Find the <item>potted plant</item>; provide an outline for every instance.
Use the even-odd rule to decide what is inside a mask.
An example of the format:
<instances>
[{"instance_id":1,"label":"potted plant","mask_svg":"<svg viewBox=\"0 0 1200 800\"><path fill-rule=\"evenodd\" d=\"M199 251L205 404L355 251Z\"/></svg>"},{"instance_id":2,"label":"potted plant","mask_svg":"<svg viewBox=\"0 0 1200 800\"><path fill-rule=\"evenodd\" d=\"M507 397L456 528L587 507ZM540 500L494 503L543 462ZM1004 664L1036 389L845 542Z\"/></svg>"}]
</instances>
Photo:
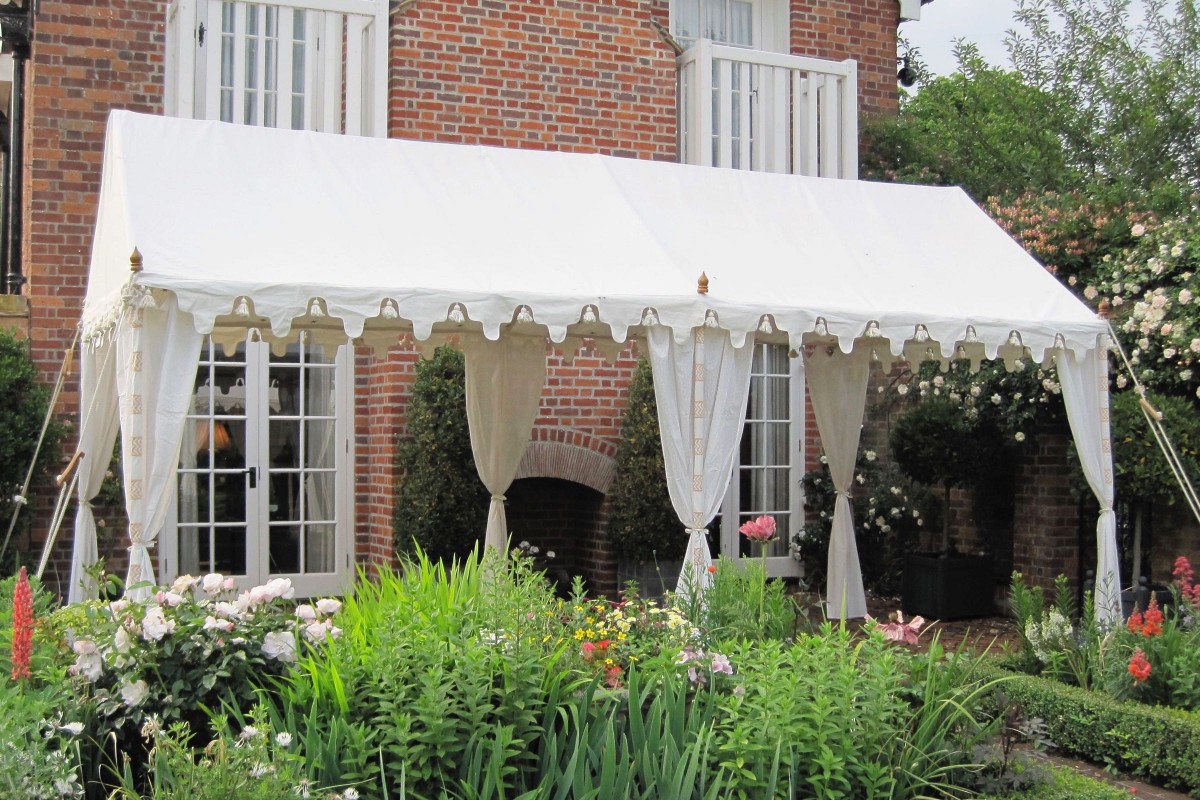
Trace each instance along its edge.
<instances>
[{"instance_id":1,"label":"potted plant","mask_svg":"<svg viewBox=\"0 0 1200 800\"><path fill-rule=\"evenodd\" d=\"M993 611L994 584L990 556L959 554L953 545L949 525L951 489L973 487L987 465L995 463L1004 449L998 430L962 413L961 408L945 395L930 396L899 417L891 431L889 443L895 463L912 479L942 489L942 521L939 547L920 553L910 553L906 559L903 586L903 607L907 613L942 619L990 615Z\"/></svg>"}]
</instances>

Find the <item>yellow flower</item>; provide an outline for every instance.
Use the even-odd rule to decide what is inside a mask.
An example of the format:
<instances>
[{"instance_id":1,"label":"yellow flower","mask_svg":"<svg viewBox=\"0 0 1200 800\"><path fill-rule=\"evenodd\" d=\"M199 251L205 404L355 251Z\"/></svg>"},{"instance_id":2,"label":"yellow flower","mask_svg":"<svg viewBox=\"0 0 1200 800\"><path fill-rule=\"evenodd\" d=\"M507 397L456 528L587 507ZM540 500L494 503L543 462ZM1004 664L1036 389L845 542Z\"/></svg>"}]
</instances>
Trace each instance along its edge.
<instances>
[{"instance_id":1,"label":"yellow flower","mask_svg":"<svg viewBox=\"0 0 1200 800\"><path fill-rule=\"evenodd\" d=\"M592 629L588 629L586 632L586 637L590 639L595 637L595 631Z\"/></svg>"},{"instance_id":2,"label":"yellow flower","mask_svg":"<svg viewBox=\"0 0 1200 800\"><path fill-rule=\"evenodd\" d=\"M623 641L627 639L627 634L623 632L622 632L618 634L617 639L619 641Z\"/></svg>"},{"instance_id":3,"label":"yellow flower","mask_svg":"<svg viewBox=\"0 0 1200 800\"><path fill-rule=\"evenodd\" d=\"M611 658L606 658L605 661L606 666L611 666L615 664L614 660Z\"/></svg>"},{"instance_id":4,"label":"yellow flower","mask_svg":"<svg viewBox=\"0 0 1200 800\"><path fill-rule=\"evenodd\" d=\"M577 629L574 634L574 639L582 639L584 636L584 631L581 629Z\"/></svg>"}]
</instances>

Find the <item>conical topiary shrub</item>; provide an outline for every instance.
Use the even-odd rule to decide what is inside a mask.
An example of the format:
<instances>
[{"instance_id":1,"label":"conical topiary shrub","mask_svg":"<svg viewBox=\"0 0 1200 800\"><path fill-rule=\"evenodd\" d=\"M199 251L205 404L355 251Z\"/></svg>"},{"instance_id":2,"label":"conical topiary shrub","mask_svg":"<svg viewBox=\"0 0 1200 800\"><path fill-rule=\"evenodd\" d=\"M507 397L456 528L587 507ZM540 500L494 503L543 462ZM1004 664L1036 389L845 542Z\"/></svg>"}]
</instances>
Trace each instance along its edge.
<instances>
[{"instance_id":1,"label":"conical topiary shrub","mask_svg":"<svg viewBox=\"0 0 1200 800\"><path fill-rule=\"evenodd\" d=\"M433 559L465 556L482 537L485 531L489 494L478 477L471 449L465 402L465 370L463 354L450 347L439 347L431 359L418 362L408 410L408 434L399 443L397 454L398 477L393 517L396 552L411 553L417 545Z\"/></svg>"},{"instance_id":2,"label":"conical topiary shrub","mask_svg":"<svg viewBox=\"0 0 1200 800\"><path fill-rule=\"evenodd\" d=\"M682 557L687 541L685 531L672 507L666 482L664 461L651 372L648 362L642 358L637 366L629 390L629 398L623 421L621 439L616 456L616 477L610 494L611 506L609 533L618 557L640 562L677 560Z\"/></svg>"}]
</instances>

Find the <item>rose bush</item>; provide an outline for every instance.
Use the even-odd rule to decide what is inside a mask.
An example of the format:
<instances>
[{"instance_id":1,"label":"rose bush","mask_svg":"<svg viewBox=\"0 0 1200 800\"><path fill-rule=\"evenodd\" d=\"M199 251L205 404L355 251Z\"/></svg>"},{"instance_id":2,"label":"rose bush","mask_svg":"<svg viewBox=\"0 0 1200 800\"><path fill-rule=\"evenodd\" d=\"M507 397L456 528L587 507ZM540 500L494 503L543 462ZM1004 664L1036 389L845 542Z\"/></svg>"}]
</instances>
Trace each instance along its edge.
<instances>
[{"instance_id":1,"label":"rose bush","mask_svg":"<svg viewBox=\"0 0 1200 800\"><path fill-rule=\"evenodd\" d=\"M82 624L72 630L68 645L73 658L69 671L77 699L90 718L92 736L103 742L111 733L125 747L137 746L141 728L151 718L158 725L187 724L195 735L203 738L209 730L208 712L226 707L246 711L254 704L256 690L285 675L302 646L318 646L341 632L333 622L341 602L328 599L292 608L293 588L289 579L278 578L238 594L233 579L214 573L201 577L181 576L169 587L157 588L143 603L125 598L108 603L89 605Z\"/></svg>"}]
</instances>

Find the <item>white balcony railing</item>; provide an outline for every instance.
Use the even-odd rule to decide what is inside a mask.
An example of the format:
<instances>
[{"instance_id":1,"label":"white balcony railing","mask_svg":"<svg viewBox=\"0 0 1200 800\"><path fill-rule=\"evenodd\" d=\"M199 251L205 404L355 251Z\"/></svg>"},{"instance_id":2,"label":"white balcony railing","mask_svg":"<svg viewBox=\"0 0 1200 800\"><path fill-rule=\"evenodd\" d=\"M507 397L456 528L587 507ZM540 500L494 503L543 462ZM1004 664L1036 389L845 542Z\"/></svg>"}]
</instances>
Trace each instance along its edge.
<instances>
[{"instance_id":1,"label":"white balcony railing","mask_svg":"<svg viewBox=\"0 0 1200 800\"><path fill-rule=\"evenodd\" d=\"M386 136L388 0L308 0L244 2L240 0L172 0L168 9L166 65L165 110L168 115L219 120L245 124L375 136Z\"/></svg>"},{"instance_id":2,"label":"white balcony railing","mask_svg":"<svg viewBox=\"0 0 1200 800\"><path fill-rule=\"evenodd\" d=\"M838 62L745 49L701 40L678 57L680 149L685 163L772 172L855 179L858 174L857 84L856 63L852 60Z\"/></svg>"}]
</instances>

